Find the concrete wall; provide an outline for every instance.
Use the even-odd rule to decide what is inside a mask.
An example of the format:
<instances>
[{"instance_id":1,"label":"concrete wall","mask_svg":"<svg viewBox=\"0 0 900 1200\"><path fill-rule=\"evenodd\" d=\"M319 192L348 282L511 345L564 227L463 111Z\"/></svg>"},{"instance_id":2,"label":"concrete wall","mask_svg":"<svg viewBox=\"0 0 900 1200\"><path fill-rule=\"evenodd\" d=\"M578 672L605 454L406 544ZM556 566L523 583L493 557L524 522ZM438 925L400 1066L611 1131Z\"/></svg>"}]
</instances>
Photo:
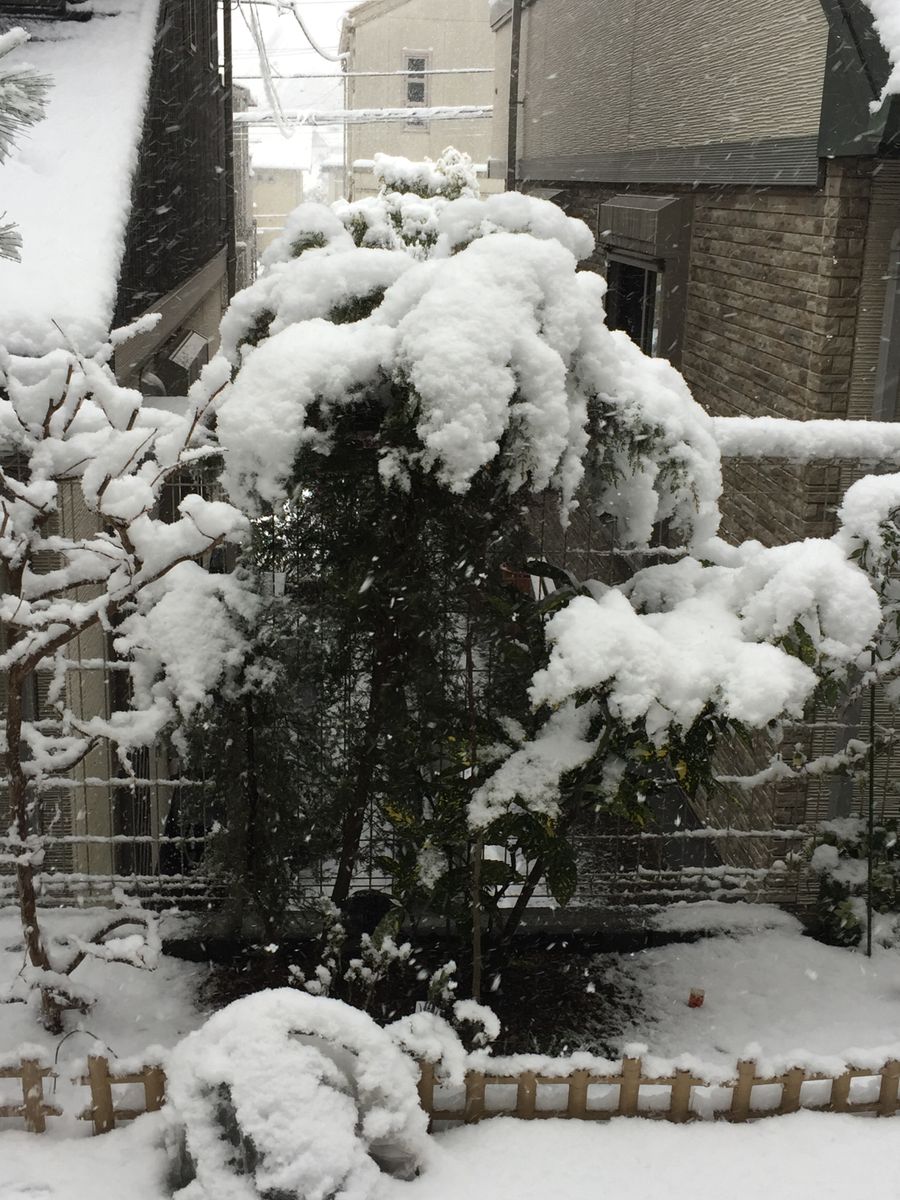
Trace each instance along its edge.
<instances>
[{"instance_id":1,"label":"concrete wall","mask_svg":"<svg viewBox=\"0 0 900 1200\"><path fill-rule=\"evenodd\" d=\"M406 54L424 53L429 69L493 66L494 49L486 0L404 0L375 0L348 14L352 24L348 36L348 71L399 71L406 68ZM420 128L398 122L347 127L347 162L371 160L378 151L413 159L436 158L449 144L469 154L477 163L486 163L491 151L491 122L486 120L434 121ZM426 76L426 106L485 105L493 103L493 74ZM407 107L405 76L390 78L352 78L347 81L347 107ZM350 181L353 199L374 191L372 173L354 172Z\"/></svg>"}]
</instances>

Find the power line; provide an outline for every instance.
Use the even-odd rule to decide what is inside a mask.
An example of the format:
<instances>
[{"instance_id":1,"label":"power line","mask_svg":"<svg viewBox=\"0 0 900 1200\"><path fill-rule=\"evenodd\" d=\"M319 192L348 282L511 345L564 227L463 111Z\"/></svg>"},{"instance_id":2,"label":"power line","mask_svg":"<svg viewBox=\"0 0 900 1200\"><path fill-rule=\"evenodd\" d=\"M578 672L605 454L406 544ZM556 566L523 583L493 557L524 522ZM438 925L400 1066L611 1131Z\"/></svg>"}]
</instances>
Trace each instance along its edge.
<instances>
[{"instance_id":1,"label":"power line","mask_svg":"<svg viewBox=\"0 0 900 1200\"><path fill-rule=\"evenodd\" d=\"M361 71L339 72L274 74L273 81L304 79L338 79L357 78L421 76L426 75L444 75L493 73L494 67L464 67L460 68L442 68L419 71L402 70L390 71ZM258 80L264 76L242 74L234 76L241 79Z\"/></svg>"},{"instance_id":2,"label":"power line","mask_svg":"<svg viewBox=\"0 0 900 1200\"><path fill-rule=\"evenodd\" d=\"M279 120L300 126L347 125L403 122L412 125L423 125L430 121L491 119L493 112L493 105L465 105L461 106L451 106L387 108L367 108L331 110L280 109L278 113L260 108L245 110L234 115L234 125L267 126L278 124Z\"/></svg>"}]
</instances>

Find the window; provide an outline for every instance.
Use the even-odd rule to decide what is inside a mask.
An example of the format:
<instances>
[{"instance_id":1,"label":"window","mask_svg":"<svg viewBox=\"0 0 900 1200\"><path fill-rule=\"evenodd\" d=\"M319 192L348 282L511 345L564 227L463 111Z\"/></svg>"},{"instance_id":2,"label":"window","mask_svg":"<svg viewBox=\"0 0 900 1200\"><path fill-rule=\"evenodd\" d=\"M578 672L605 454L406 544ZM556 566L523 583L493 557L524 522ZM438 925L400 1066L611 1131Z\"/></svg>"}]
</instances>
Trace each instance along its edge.
<instances>
[{"instance_id":1,"label":"window","mask_svg":"<svg viewBox=\"0 0 900 1200\"><path fill-rule=\"evenodd\" d=\"M641 193L621 193L599 203L597 218L597 241L607 258L607 311L609 328L624 329L645 352L679 364L684 331L684 316L689 272L692 205L690 197Z\"/></svg>"},{"instance_id":2,"label":"window","mask_svg":"<svg viewBox=\"0 0 900 1200\"><path fill-rule=\"evenodd\" d=\"M429 55L423 52L408 52L405 56L404 70L408 73L405 78L405 100L406 106L425 106L427 102L427 75Z\"/></svg>"},{"instance_id":3,"label":"window","mask_svg":"<svg viewBox=\"0 0 900 1200\"><path fill-rule=\"evenodd\" d=\"M624 330L645 353L653 355L657 354L660 305L658 301L661 274L654 265L643 265L640 261L620 259L610 255L608 261L607 280L608 284L607 305L607 320L610 328Z\"/></svg>"}]
</instances>

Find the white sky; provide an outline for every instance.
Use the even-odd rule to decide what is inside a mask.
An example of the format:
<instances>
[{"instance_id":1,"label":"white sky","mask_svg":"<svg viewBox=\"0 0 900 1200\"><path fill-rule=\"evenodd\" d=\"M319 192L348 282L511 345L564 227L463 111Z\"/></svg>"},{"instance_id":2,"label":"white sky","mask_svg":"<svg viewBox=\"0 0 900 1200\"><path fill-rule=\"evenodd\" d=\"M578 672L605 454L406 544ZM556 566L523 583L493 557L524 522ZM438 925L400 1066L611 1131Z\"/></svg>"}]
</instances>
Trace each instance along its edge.
<instances>
[{"instance_id":1,"label":"white sky","mask_svg":"<svg viewBox=\"0 0 900 1200\"><path fill-rule=\"evenodd\" d=\"M255 6L262 28L274 73L284 77L293 73L340 74L340 65L325 60L312 48L292 15L264 4ZM299 166L307 171L311 169L313 132L310 128L297 129L288 139L277 129L250 128L251 157L258 165ZM266 104L262 81L258 78L260 70L256 48L246 20L250 10L249 0L233 0L232 30L234 81L249 88L260 105ZM337 78L319 80L283 80L275 85L284 107L338 109L343 107L343 82ZM299 10L312 35L324 49L337 52L342 16L354 5L346 0L299 0ZM318 130L320 145L323 134L333 149L333 158L340 155L342 136L340 128Z\"/></svg>"}]
</instances>

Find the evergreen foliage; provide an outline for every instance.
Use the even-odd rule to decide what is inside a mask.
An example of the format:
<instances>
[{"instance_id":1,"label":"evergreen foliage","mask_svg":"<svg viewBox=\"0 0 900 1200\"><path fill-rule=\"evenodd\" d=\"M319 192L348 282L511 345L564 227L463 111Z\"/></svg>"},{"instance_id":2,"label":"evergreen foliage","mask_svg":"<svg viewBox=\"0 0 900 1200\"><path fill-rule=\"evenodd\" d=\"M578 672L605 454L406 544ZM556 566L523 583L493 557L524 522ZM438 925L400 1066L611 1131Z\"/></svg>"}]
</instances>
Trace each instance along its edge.
<instances>
[{"instance_id":1,"label":"evergreen foliage","mask_svg":"<svg viewBox=\"0 0 900 1200\"><path fill-rule=\"evenodd\" d=\"M9 67L2 62L12 50L26 41L28 35L19 27L0 35L0 166L8 158L19 137L43 117L51 81L27 66ZM2 223L5 214L0 210L0 258L19 261L22 244L21 236L13 223Z\"/></svg>"},{"instance_id":2,"label":"evergreen foliage","mask_svg":"<svg viewBox=\"0 0 900 1200\"><path fill-rule=\"evenodd\" d=\"M722 476L712 422L668 363L649 358L603 323L601 279L576 267L594 248L589 231L552 204L514 193L478 200L474 178L455 154L444 165L381 161L382 192L353 204L300 206L266 256L266 271L232 305L222 325L222 353L232 374L217 412L230 498L256 512L272 543L257 540L256 570L287 564L284 600L272 601L273 625L311 631L293 659L302 692L281 689L296 742L326 748L317 766L305 766L281 789L277 770L259 798L272 830L290 830L300 808L308 821L306 861L273 837L253 868L266 884L288 872L302 888L327 878L332 902L345 909L360 866L389 880L395 920L439 920L449 928L488 925L501 940L513 930L541 881L561 905L572 899L578 879L573 834L595 812L649 826L664 803L713 787L713 754L723 733L761 730L857 673L886 605L875 570L860 557L894 527L891 488L845 509L837 536L784 547L730 546L717 536ZM532 510L550 495L564 521L579 504L616 531L619 545L639 552L625 581L578 580L544 557ZM247 748L231 775L244 789L226 821L230 836L246 828L256 774ZM259 734L282 763L278 724ZM534 579L552 579L552 594L534 595ZM280 649L260 635L260 654L284 655Z\"/></svg>"}]
</instances>

